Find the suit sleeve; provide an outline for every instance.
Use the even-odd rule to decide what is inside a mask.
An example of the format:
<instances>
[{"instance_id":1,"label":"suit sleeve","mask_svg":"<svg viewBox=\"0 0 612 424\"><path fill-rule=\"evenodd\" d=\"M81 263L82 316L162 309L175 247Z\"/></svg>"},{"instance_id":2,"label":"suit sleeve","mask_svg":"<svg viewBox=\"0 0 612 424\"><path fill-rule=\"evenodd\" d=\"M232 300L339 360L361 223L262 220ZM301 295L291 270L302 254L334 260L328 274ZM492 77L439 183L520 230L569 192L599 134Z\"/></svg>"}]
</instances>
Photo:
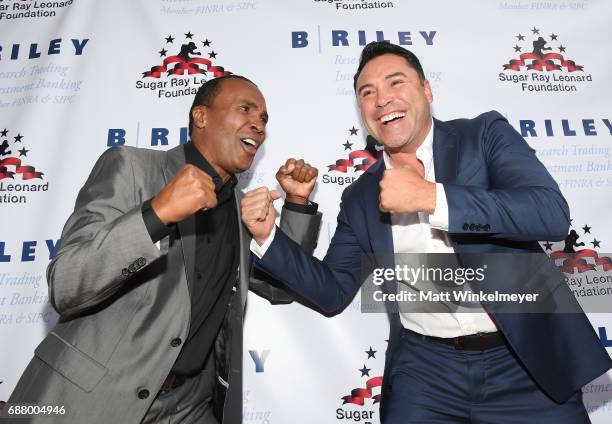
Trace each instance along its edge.
<instances>
[{"instance_id":1,"label":"suit sleeve","mask_svg":"<svg viewBox=\"0 0 612 424\"><path fill-rule=\"evenodd\" d=\"M49 288L50 302L59 314L64 316L76 314L89 309L110 298L132 282L132 277L160 256L160 252L152 242L144 222L141 210L142 203L137 199L130 155L128 149L114 148L106 151L96 163L87 181L78 194L74 211L65 224L62 234L58 253L48 266L47 277Z\"/></svg>"},{"instance_id":2,"label":"suit sleeve","mask_svg":"<svg viewBox=\"0 0 612 424\"><path fill-rule=\"evenodd\" d=\"M338 313L351 301L361 284L361 263L364 253L354 233L341 204L336 231L333 237L324 260L320 260L308 253L281 231L277 231L271 244L262 258L256 258L256 264L279 281L283 282L292 290L327 313Z\"/></svg>"},{"instance_id":3,"label":"suit sleeve","mask_svg":"<svg viewBox=\"0 0 612 424\"><path fill-rule=\"evenodd\" d=\"M569 226L569 208L555 181L526 142L498 112L491 112L484 115L485 119L481 143L489 177L489 187L485 188L466 185L444 184L449 213L449 234L488 234L494 237L520 241L537 240L561 240L566 237Z\"/></svg>"},{"instance_id":4,"label":"suit sleeve","mask_svg":"<svg viewBox=\"0 0 612 424\"><path fill-rule=\"evenodd\" d=\"M280 222L280 230L291 240L298 244L307 254L312 254L315 248L319 233L321 222L322 213L317 212L313 214L309 213L298 212L284 206L282 210ZM251 277L249 287L255 293L266 298L273 304L282 304L291 303L296 297L285 289L279 281L276 280L260 269L254 267Z\"/></svg>"}]
</instances>

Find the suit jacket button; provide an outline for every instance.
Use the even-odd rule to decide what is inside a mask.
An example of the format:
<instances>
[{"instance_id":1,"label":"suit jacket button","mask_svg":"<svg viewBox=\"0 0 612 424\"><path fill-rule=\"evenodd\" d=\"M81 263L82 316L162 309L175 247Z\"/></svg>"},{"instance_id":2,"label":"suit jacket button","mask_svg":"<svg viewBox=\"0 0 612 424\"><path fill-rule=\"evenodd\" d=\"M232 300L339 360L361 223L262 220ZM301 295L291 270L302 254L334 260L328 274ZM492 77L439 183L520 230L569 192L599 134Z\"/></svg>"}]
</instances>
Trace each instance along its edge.
<instances>
[{"instance_id":1,"label":"suit jacket button","mask_svg":"<svg viewBox=\"0 0 612 424\"><path fill-rule=\"evenodd\" d=\"M138 265L142 267L143 266L146 264L146 259L142 257L138 259Z\"/></svg>"},{"instance_id":2,"label":"suit jacket button","mask_svg":"<svg viewBox=\"0 0 612 424\"><path fill-rule=\"evenodd\" d=\"M475 231L476 225L472 223L472 224L469 225L469 230L471 231Z\"/></svg>"},{"instance_id":3,"label":"suit jacket button","mask_svg":"<svg viewBox=\"0 0 612 424\"><path fill-rule=\"evenodd\" d=\"M143 389L138 391L138 398L141 399L146 399L148 398L150 394L148 390L147 389Z\"/></svg>"},{"instance_id":4,"label":"suit jacket button","mask_svg":"<svg viewBox=\"0 0 612 424\"><path fill-rule=\"evenodd\" d=\"M464 223L462 227L463 231L467 231L469 229L469 225L466 223Z\"/></svg>"},{"instance_id":5,"label":"suit jacket button","mask_svg":"<svg viewBox=\"0 0 612 424\"><path fill-rule=\"evenodd\" d=\"M128 271L131 273L135 272L136 268L134 264L135 263L133 263L128 266Z\"/></svg>"},{"instance_id":6,"label":"suit jacket button","mask_svg":"<svg viewBox=\"0 0 612 424\"><path fill-rule=\"evenodd\" d=\"M173 340L172 338L170 345L173 347L177 347L181 345L182 344L182 340L179 338L174 338Z\"/></svg>"},{"instance_id":7,"label":"suit jacket button","mask_svg":"<svg viewBox=\"0 0 612 424\"><path fill-rule=\"evenodd\" d=\"M129 270L127 268L123 268L125 269L122 269L122 274L124 277L128 277L130 274Z\"/></svg>"},{"instance_id":8,"label":"suit jacket button","mask_svg":"<svg viewBox=\"0 0 612 424\"><path fill-rule=\"evenodd\" d=\"M486 225L482 225L484 226L482 227L484 231L488 231L486 232L490 231L491 227L490 224L484 224Z\"/></svg>"},{"instance_id":9,"label":"suit jacket button","mask_svg":"<svg viewBox=\"0 0 612 424\"><path fill-rule=\"evenodd\" d=\"M481 231L482 227L482 226L481 224L477 224L475 229L477 230L475 231Z\"/></svg>"}]
</instances>

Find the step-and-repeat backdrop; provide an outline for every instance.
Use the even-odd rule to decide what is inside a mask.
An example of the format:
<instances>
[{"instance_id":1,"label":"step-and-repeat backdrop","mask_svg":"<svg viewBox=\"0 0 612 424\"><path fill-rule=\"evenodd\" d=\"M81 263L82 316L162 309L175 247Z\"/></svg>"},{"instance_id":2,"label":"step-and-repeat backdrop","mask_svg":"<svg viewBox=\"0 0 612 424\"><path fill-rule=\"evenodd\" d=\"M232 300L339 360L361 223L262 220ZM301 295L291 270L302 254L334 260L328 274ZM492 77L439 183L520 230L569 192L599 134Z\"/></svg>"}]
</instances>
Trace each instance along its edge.
<instances>
[{"instance_id":1,"label":"step-and-repeat backdrop","mask_svg":"<svg viewBox=\"0 0 612 424\"><path fill-rule=\"evenodd\" d=\"M0 5L0 398L6 401L36 346L58 318L48 303L45 268L58 249L61 229L96 158L108 147L125 145L164 150L187 141L188 110L198 85L224 71L246 75L258 84L266 98L270 114L268 138L251 170L239 176L244 190L263 185L275 186L274 171L289 157L302 157L320 169L315 197L324 215L316 256L323 257L334 230L341 191L362 174L367 135L357 109L351 82L362 47L371 40L386 40L409 48L420 57L434 93L433 115L442 120L475 116L492 108L501 112L535 150L559 184L571 206L572 229L591 256L611 251L612 135L610 56L612 5L607 0L482 0L470 2L398 0L105 0L3 0ZM379 423L378 403L388 327L385 315L360 313L359 295L341 315L328 319L300 305L274 306L251 294L246 323L243 417L245 423ZM584 388L584 401L594 424L612 421L612 380L604 375ZM588 314L603 343L612 351L612 314ZM597 296L584 280L571 280L577 296ZM563 250L563 243L542 243L549 254Z\"/></svg>"}]
</instances>

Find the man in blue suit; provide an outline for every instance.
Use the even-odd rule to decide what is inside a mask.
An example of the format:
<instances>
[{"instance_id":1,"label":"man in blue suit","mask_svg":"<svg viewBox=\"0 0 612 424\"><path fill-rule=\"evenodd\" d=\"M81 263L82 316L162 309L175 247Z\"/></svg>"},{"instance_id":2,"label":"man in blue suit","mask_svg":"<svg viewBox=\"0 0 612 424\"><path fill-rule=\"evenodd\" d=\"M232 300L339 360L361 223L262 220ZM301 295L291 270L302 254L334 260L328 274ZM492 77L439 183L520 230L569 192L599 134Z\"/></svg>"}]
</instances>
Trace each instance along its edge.
<instances>
[{"instance_id":1,"label":"man in blue suit","mask_svg":"<svg viewBox=\"0 0 612 424\"><path fill-rule=\"evenodd\" d=\"M471 253L543 253L536 240L563 240L569 228L569 209L556 184L529 146L498 112L487 112L475 118L444 122L433 119L429 108L434 96L417 57L407 50L386 42L373 42L364 47L355 79L355 89L363 121L371 135L384 144L384 156L343 193L336 231L323 262L305 253L300 247L274 228L274 209L271 203L247 194L242 203L242 219L253 235L252 251L258 256L258 265L328 313L338 313L350 302L362 283L361 266L363 255L376 254L381 268L394 266L380 254L420 252L452 253L460 258ZM612 363L583 312L565 313L518 314L501 313L478 306L473 313L438 312L408 313L389 307L390 331L382 393L381 421L390 424L423 423L589 423L582 401L581 387L611 368ZM557 291L570 303L575 302L565 285ZM395 293L397 284L388 283L385 291Z\"/></svg>"}]
</instances>

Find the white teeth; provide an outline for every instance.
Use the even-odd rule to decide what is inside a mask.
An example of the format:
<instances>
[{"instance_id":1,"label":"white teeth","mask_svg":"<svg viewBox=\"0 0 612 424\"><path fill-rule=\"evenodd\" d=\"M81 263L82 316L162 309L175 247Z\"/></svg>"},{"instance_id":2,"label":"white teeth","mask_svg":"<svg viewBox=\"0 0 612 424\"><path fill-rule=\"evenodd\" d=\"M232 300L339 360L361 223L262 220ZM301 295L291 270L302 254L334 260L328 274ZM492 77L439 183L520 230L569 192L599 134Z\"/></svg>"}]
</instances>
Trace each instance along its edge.
<instances>
[{"instance_id":1,"label":"white teeth","mask_svg":"<svg viewBox=\"0 0 612 424\"><path fill-rule=\"evenodd\" d=\"M245 138L241 139L241 141L254 147L257 147L257 143L252 139L248 138Z\"/></svg>"},{"instance_id":2,"label":"white teeth","mask_svg":"<svg viewBox=\"0 0 612 424\"><path fill-rule=\"evenodd\" d=\"M401 118L405 116L405 113L401 113L397 112L396 113L392 113L381 117L380 119L382 123L386 123L392 120L397 118Z\"/></svg>"}]
</instances>

